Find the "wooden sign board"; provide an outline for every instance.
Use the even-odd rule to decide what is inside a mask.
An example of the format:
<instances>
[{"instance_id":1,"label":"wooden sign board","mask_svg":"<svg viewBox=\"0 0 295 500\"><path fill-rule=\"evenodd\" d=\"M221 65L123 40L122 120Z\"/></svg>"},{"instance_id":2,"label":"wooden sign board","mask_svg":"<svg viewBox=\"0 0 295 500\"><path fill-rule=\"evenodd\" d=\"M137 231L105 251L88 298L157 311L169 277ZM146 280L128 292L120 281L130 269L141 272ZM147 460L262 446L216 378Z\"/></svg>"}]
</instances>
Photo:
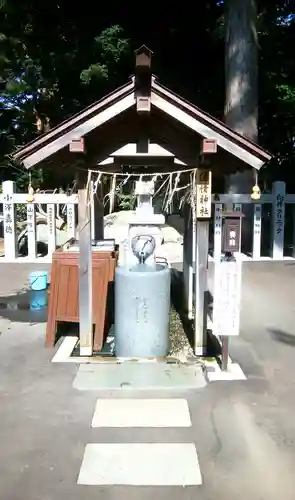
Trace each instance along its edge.
<instances>
[{"instance_id":1,"label":"wooden sign board","mask_svg":"<svg viewBox=\"0 0 295 500\"><path fill-rule=\"evenodd\" d=\"M216 263L214 273L214 293L213 316L213 334L218 337L225 336L235 336L239 335L241 300L241 285L242 265L241 261L235 261Z\"/></svg>"},{"instance_id":2,"label":"wooden sign board","mask_svg":"<svg viewBox=\"0 0 295 500\"><path fill-rule=\"evenodd\" d=\"M212 171L205 169L198 169L196 179L196 215L197 219L207 219L211 217L212 178Z\"/></svg>"}]
</instances>

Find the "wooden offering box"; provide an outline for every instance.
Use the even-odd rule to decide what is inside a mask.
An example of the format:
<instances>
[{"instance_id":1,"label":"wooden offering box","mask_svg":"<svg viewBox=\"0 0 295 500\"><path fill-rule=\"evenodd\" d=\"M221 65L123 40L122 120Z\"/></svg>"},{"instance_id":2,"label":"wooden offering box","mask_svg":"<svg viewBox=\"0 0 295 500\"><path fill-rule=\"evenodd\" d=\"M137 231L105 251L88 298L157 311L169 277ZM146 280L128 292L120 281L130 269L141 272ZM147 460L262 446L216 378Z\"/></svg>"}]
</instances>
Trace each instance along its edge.
<instances>
[{"instance_id":1,"label":"wooden offering box","mask_svg":"<svg viewBox=\"0 0 295 500\"><path fill-rule=\"evenodd\" d=\"M46 333L46 345L51 347L55 345L58 322L79 322L79 252L77 251L58 249L53 253L51 273L51 279L48 308L48 317ZM108 295L111 283L114 281L114 276L118 255L117 251L93 250L92 255L92 309L94 328L94 336L93 351L100 351L102 347L104 336Z\"/></svg>"}]
</instances>

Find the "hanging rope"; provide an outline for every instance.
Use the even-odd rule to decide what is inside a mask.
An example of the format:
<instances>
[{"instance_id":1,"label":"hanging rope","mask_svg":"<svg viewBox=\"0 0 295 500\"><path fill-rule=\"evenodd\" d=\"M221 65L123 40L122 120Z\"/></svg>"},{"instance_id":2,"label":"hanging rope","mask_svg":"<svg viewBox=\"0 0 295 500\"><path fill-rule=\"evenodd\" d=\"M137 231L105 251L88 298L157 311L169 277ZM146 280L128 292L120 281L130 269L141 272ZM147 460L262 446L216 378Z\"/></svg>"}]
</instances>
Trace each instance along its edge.
<instances>
[{"instance_id":1,"label":"hanging rope","mask_svg":"<svg viewBox=\"0 0 295 500\"><path fill-rule=\"evenodd\" d=\"M112 213L114 209L115 196L116 188L116 181L117 177L115 173L114 175L111 182L110 200L109 213Z\"/></svg>"},{"instance_id":2,"label":"hanging rope","mask_svg":"<svg viewBox=\"0 0 295 500\"><path fill-rule=\"evenodd\" d=\"M100 170L87 170L88 174L87 187L89 195L87 197L87 205L92 203L94 196L98 196L98 189L100 194L102 204L106 206L109 201L109 213L113 212L115 203L115 199L122 189L129 181L138 179L140 181L150 180L155 183L163 178L163 180L152 197L154 198L164 192L162 206L163 212L168 212L174 200L175 196L178 192L185 191L179 202L179 206L180 210L185 201L192 204L195 197L194 191L195 189L196 175L197 169L192 169L179 170L167 173L163 172L155 173L131 173L111 172ZM102 190L100 189L104 183L104 178L111 178L109 184L109 191L102 199ZM179 186L181 176L189 174L190 181L183 186ZM92 180L92 176L95 176L95 180Z\"/></svg>"},{"instance_id":3,"label":"hanging rope","mask_svg":"<svg viewBox=\"0 0 295 500\"><path fill-rule=\"evenodd\" d=\"M192 168L188 169L180 169L173 171L166 172L146 173L130 173L116 172L117 177L137 177L142 179L144 177L151 177L168 176L178 174L182 174L192 172L196 169L195 168ZM89 170L92 174L102 174L108 176L112 176L116 174L113 172L105 171L98 169L94 170ZM88 169L79 168L79 170L86 170L88 171Z\"/></svg>"}]
</instances>

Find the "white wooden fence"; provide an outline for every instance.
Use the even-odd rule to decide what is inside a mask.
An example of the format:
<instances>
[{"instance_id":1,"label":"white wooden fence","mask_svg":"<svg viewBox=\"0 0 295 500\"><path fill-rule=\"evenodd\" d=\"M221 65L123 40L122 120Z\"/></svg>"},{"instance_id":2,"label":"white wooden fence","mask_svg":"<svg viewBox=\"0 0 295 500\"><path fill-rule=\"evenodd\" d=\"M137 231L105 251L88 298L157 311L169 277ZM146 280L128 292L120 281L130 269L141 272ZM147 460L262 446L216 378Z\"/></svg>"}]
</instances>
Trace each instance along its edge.
<instances>
[{"instance_id":1,"label":"white wooden fence","mask_svg":"<svg viewBox=\"0 0 295 500\"><path fill-rule=\"evenodd\" d=\"M5 261L12 262L18 260L17 241L16 209L17 205L22 204L26 205L26 215L28 235L28 254L27 261L38 261L37 250L36 225L36 215L38 206L46 205L48 236L48 253L47 258L39 259L51 261L52 252L56 249L56 216L59 215L59 209L62 204L66 207L66 215L65 220L67 221L66 230L68 238L75 237L76 219L75 203L77 205L77 193L70 196L63 194L34 194L33 202L29 201L29 197L28 193L16 193L14 190L14 183L11 181L5 181L2 185L2 193L0 196L0 204L3 204L3 212L4 254Z\"/></svg>"},{"instance_id":2,"label":"white wooden fence","mask_svg":"<svg viewBox=\"0 0 295 500\"><path fill-rule=\"evenodd\" d=\"M23 261L37 262L44 260L51 261L51 255L56 247L56 217L59 213L61 204L65 209L66 230L68 238L74 237L76 230L76 214L77 194L70 195L62 194L35 194L32 203L27 193L15 193L13 181L5 181L2 185L2 194L0 194L0 213L3 204L4 256L0 259L6 262ZM213 202L215 206L213 223L214 259L219 259L221 252L221 244L222 222L221 214L224 204L234 203L234 210L242 211L245 204L254 204L253 217L253 244L251 260L261 260L261 241L264 225L262 210L262 204L271 204L270 210L271 216L271 245L269 257L275 260L284 259L285 204L293 204L292 208L295 209L295 195L285 193L285 182L274 182L272 193L268 194L262 194L259 202L254 202L248 194L220 194ZM47 205L48 255L44 258L37 257L36 225L36 209L40 205ZM26 204L28 239L28 257L24 258L18 257L17 242L16 208L18 204ZM293 211L293 234L295 237L295 211Z\"/></svg>"}]
</instances>

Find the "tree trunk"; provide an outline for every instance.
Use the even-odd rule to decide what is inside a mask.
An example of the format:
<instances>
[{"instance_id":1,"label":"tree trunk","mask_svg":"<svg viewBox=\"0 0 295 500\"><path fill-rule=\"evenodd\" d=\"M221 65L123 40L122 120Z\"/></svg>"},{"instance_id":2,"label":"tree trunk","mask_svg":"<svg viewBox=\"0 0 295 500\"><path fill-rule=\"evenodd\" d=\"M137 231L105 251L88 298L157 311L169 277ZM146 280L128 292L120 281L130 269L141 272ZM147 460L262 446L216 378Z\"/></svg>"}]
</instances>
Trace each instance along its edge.
<instances>
[{"instance_id":1,"label":"tree trunk","mask_svg":"<svg viewBox=\"0 0 295 500\"><path fill-rule=\"evenodd\" d=\"M225 69L226 87L225 120L227 125L244 136L254 141L257 141L258 133L258 116L257 93L258 67L258 51L256 21L257 14L255 0L226 0L225 29Z\"/></svg>"},{"instance_id":2,"label":"tree trunk","mask_svg":"<svg viewBox=\"0 0 295 500\"><path fill-rule=\"evenodd\" d=\"M258 135L258 49L256 24L257 14L255 0L225 0L225 67L226 93L224 114L226 124L237 132L257 143ZM226 189L228 193L251 193L253 185L253 172L250 168L228 176L226 180ZM246 216L243 222L243 241L245 248L248 252L251 246L252 228L252 217L244 205L243 210Z\"/></svg>"}]
</instances>

